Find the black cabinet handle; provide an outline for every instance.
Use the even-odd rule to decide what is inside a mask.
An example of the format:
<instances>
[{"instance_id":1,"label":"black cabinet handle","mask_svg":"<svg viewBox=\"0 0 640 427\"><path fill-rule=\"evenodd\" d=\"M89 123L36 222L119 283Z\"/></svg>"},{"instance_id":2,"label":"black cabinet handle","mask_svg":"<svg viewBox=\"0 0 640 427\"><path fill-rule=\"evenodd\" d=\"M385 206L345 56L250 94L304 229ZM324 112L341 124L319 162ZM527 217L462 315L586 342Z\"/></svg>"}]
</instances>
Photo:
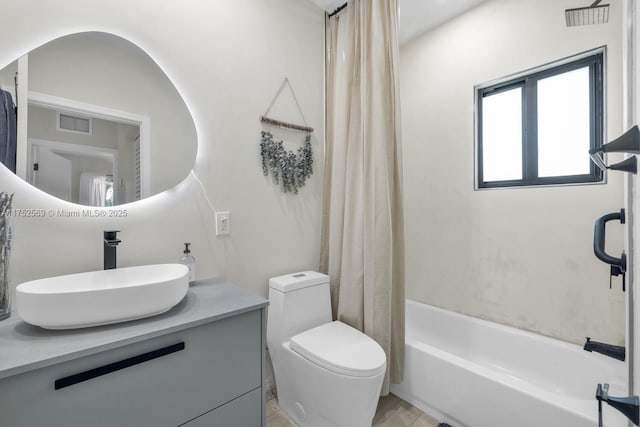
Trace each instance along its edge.
<instances>
[{"instance_id":1,"label":"black cabinet handle","mask_svg":"<svg viewBox=\"0 0 640 427\"><path fill-rule=\"evenodd\" d=\"M164 356L180 351L185 349L185 343L181 342L176 344L165 347L135 356L116 362L56 380L54 386L55 390L61 389L111 373L120 370L139 364Z\"/></svg>"},{"instance_id":2,"label":"black cabinet handle","mask_svg":"<svg viewBox=\"0 0 640 427\"><path fill-rule=\"evenodd\" d=\"M619 220L621 224L625 224L625 210L621 208L620 212L612 213L602 216L596 220L594 230L594 252L597 258L613 267L617 267L619 273L626 273L626 255L623 253L621 257L617 258L607 254L605 251L606 223L613 220Z\"/></svg>"}]
</instances>

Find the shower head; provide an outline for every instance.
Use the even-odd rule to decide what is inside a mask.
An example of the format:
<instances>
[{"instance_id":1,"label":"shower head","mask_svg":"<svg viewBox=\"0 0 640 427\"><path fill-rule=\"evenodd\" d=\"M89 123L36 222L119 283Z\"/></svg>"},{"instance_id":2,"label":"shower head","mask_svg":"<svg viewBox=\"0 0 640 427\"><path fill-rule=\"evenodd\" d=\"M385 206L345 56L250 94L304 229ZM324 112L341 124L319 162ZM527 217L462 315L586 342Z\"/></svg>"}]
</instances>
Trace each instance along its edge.
<instances>
[{"instance_id":1,"label":"shower head","mask_svg":"<svg viewBox=\"0 0 640 427\"><path fill-rule=\"evenodd\" d=\"M607 23L609 18L609 4L599 5L602 0L596 0L591 6L578 8L568 9L565 10L566 24L568 27L577 26L599 24Z\"/></svg>"}]
</instances>

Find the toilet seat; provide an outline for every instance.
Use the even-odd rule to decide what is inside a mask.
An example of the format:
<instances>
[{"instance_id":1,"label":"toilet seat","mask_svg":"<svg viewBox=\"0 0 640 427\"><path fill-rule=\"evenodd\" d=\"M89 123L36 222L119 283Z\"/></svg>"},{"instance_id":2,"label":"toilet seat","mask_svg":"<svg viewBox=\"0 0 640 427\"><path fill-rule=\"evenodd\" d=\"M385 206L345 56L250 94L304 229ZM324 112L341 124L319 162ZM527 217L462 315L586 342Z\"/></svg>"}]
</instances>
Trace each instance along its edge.
<instances>
[{"instance_id":1,"label":"toilet seat","mask_svg":"<svg viewBox=\"0 0 640 427\"><path fill-rule=\"evenodd\" d=\"M311 329L294 336L290 341L290 349L308 360L333 372L353 377L371 377L384 372L386 365L386 356L381 347L371 338L359 331L339 321L334 321Z\"/></svg>"}]
</instances>

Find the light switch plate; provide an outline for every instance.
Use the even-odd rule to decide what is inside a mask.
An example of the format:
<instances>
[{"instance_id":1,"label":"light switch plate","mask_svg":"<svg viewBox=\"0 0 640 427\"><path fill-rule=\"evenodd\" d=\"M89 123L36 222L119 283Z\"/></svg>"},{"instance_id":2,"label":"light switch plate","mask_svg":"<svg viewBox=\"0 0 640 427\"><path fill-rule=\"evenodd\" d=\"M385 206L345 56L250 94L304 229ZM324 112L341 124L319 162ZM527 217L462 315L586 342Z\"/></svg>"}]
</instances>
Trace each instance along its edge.
<instances>
[{"instance_id":1,"label":"light switch plate","mask_svg":"<svg viewBox=\"0 0 640 427\"><path fill-rule=\"evenodd\" d=\"M230 212L216 212L216 236L226 235L230 235Z\"/></svg>"}]
</instances>

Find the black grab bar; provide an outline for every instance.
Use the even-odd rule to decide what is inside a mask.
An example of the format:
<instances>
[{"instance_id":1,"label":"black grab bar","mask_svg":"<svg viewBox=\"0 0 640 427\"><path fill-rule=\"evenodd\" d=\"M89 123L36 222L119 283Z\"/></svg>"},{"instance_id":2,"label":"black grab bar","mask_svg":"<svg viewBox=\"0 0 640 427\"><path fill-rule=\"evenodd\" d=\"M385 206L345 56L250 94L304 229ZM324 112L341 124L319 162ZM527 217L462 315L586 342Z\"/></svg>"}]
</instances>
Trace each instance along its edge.
<instances>
[{"instance_id":1,"label":"black grab bar","mask_svg":"<svg viewBox=\"0 0 640 427\"><path fill-rule=\"evenodd\" d=\"M625 224L625 210L621 208L620 212L607 214L597 219L594 228L594 252L597 258L611 266L611 274L617 276L626 272L627 265L626 258L626 254L623 252L620 258L613 257L605 252L606 223L613 220L619 220L621 224Z\"/></svg>"}]
</instances>

